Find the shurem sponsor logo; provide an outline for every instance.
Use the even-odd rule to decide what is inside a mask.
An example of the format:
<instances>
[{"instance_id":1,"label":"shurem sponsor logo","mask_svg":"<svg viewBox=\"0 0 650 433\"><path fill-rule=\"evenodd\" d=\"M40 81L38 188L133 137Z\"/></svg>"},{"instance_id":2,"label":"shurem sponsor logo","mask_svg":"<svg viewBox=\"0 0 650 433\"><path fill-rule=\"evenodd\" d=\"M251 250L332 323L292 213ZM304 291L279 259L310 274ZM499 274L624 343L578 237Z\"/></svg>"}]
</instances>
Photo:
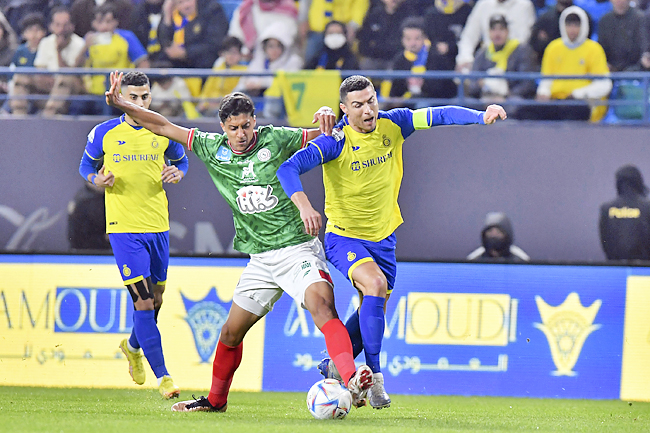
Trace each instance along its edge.
<instances>
[{"instance_id":1,"label":"shurem sponsor logo","mask_svg":"<svg viewBox=\"0 0 650 433\"><path fill-rule=\"evenodd\" d=\"M391 151L387 153L387 154L363 161L353 161L351 164L351 171L358 171L363 168L367 168L382 164L389 160L393 156Z\"/></svg>"}]
</instances>

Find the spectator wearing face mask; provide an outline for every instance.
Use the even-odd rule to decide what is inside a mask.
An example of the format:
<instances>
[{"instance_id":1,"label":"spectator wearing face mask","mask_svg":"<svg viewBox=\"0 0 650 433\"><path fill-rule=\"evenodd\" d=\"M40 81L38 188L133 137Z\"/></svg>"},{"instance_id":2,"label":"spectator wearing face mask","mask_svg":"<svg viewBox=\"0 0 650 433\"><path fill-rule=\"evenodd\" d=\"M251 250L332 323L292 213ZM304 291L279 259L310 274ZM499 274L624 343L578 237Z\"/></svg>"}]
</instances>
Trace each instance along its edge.
<instances>
[{"instance_id":1,"label":"spectator wearing face mask","mask_svg":"<svg viewBox=\"0 0 650 433\"><path fill-rule=\"evenodd\" d=\"M305 69L350 70L359 69L359 64L357 59L349 47L346 32L346 26L342 22L336 21L330 21L327 25L324 32L324 46L320 53L316 56L306 65Z\"/></svg>"},{"instance_id":2,"label":"spectator wearing face mask","mask_svg":"<svg viewBox=\"0 0 650 433\"><path fill-rule=\"evenodd\" d=\"M512 262L526 262L530 261L530 257L520 248L513 244L513 232L512 225L509 218L503 212L489 212L486 217L484 226L481 232L481 236L482 246L471 252L466 259L470 261L489 261Z\"/></svg>"}]
</instances>

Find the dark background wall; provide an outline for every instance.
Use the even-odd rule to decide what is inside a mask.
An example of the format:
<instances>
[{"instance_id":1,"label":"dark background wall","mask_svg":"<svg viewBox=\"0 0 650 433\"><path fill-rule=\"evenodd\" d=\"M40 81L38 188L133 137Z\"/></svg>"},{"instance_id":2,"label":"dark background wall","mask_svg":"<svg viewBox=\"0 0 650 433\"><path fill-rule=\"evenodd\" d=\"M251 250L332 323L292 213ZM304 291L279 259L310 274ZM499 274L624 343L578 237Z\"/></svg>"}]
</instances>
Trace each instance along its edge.
<instances>
[{"instance_id":1,"label":"dark background wall","mask_svg":"<svg viewBox=\"0 0 650 433\"><path fill-rule=\"evenodd\" d=\"M506 212L513 222L516 243L535 260L568 261L602 261L604 257L599 244L597 226L599 204L615 196L614 173L621 164L634 163L650 177L650 156L645 143L646 128L562 123L519 123L509 120L494 126L452 126L417 132L406 141L404 152L405 171L400 200L405 223L398 231L398 258L403 259L462 259L479 244L479 235L486 212L499 210ZM66 217L68 203L83 184L78 167L88 133L97 122L93 120L0 119L0 250L50 252L67 251ZM181 184L167 186L172 224L171 248L179 254L228 252L234 234L230 210L217 192L201 162L190 154L190 172ZM323 196L320 171L316 170L303 177L305 188L318 210L322 210ZM196 121L191 124L207 131L221 131L216 122ZM216 236L217 244L209 240Z\"/></svg>"}]
</instances>

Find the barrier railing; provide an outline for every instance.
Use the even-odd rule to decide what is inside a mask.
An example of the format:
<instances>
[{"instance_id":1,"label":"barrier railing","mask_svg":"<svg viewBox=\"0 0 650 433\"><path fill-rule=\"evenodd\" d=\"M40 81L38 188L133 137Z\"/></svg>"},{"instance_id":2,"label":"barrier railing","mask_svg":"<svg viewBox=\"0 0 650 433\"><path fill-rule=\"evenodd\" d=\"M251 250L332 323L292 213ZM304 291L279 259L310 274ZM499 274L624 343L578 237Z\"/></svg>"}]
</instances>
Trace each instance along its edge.
<instances>
[{"instance_id":1,"label":"barrier railing","mask_svg":"<svg viewBox=\"0 0 650 433\"><path fill-rule=\"evenodd\" d=\"M488 78L502 78L508 80L531 80L537 83L543 79L593 79L608 78L613 81L614 86L609 98L601 100L588 100L591 106L610 106L610 114L605 121L612 123L637 124L650 124L650 72L616 72L606 76L598 75L542 75L536 72L508 72L497 76L482 72L458 73L454 71L428 71L416 76L428 80L445 80L452 79L458 84L463 83L467 80L478 80ZM139 69L151 78L174 77L188 78L193 77L267 77L275 74L244 71L217 71L210 69ZM424 106L429 105L456 104L468 106L484 106L494 102L489 97L479 99L468 96L464 85L458 85L456 97L450 98L382 98L380 102L394 105L398 104L409 105L416 104ZM73 75L78 76L105 75L107 83L111 69L68 68L57 71L52 71L31 67L12 68L0 66L0 77L11 77L16 74L35 75ZM10 98L34 101L53 99L72 101L103 101L103 95L82 94L62 97L52 97L45 94L13 95L2 94L0 98L0 105ZM507 97L497 100L499 104L514 107L525 105L530 106L556 105L573 106L584 105L584 100L561 100L541 101L516 97ZM357 74L366 76L374 80L388 80L408 78L415 76L409 71L363 70L340 70L342 78ZM621 118L612 113L617 107L622 107L635 109L635 118ZM218 98L202 99L194 96L190 102L206 101L211 102L220 100ZM622 88L634 90L632 95L620 95ZM110 111L107 106L102 115L108 115ZM258 102L263 98L252 98Z\"/></svg>"}]
</instances>

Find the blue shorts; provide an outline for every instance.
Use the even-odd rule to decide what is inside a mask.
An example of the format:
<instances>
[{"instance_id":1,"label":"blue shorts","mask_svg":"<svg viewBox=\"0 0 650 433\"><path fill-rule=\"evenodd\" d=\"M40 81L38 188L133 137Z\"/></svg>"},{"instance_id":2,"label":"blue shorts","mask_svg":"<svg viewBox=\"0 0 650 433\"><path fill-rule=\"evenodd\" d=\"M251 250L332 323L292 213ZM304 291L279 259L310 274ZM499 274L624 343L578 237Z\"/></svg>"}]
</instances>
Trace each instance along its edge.
<instances>
[{"instance_id":1,"label":"blue shorts","mask_svg":"<svg viewBox=\"0 0 650 433\"><path fill-rule=\"evenodd\" d=\"M110 233L109 238L116 262L125 285L135 283L150 276L153 284L165 284L167 277L167 272L169 261L169 231L155 233Z\"/></svg>"},{"instance_id":2,"label":"blue shorts","mask_svg":"<svg viewBox=\"0 0 650 433\"><path fill-rule=\"evenodd\" d=\"M387 279L388 287L387 293L391 293L394 286L397 268L395 252L396 244L396 238L395 233L378 242L374 242L360 239L341 236L330 232L325 233L325 250L327 258L334 266L338 270L342 273L352 282L351 273L360 265L367 262L372 261L376 263Z\"/></svg>"}]
</instances>

